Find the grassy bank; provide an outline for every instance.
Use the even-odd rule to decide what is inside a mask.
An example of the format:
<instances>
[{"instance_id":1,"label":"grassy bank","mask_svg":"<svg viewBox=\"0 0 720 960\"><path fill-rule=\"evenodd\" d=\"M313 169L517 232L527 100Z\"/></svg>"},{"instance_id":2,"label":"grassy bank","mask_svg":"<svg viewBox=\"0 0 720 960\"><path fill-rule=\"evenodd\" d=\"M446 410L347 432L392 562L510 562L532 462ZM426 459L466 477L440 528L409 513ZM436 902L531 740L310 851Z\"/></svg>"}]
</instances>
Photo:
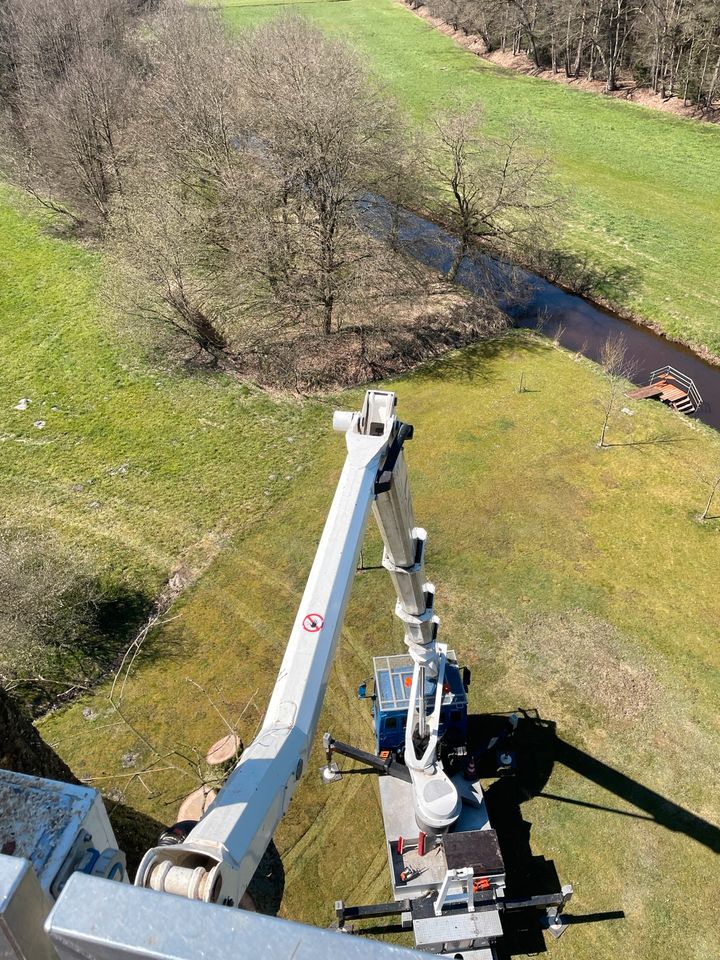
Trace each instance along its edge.
<instances>
[{"instance_id":1,"label":"grassy bank","mask_svg":"<svg viewBox=\"0 0 720 960\"><path fill-rule=\"evenodd\" d=\"M20 198L6 190L0 192L0 439L2 454L0 489L4 513L15 522L36 529L48 528L92 555L103 578L152 596L174 565L200 563L224 535L260 515L291 486L304 463L304 450L315 407L311 404L281 403L219 375L188 373L147 363L127 331L114 329L97 291L101 260L83 248L48 236L40 220L19 209ZM25 410L13 409L22 397L31 401Z\"/></svg>"},{"instance_id":2,"label":"grassy bank","mask_svg":"<svg viewBox=\"0 0 720 960\"><path fill-rule=\"evenodd\" d=\"M392 0L348 0L341 2L258 3L253 0L234 0L226 5L226 17L239 28L288 11L299 12L345 38L367 55L380 77L417 122L425 124L436 111L466 107L480 101L489 129L500 134L521 125L529 131L530 142L548 154L558 174L560 190L571 202L570 226L558 241L609 278L604 295L624 309L659 326L673 338L707 348L720 357L719 298L715 278L720 265L716 240L720 230L720 127L688 121L518 74L483 62Z\"/></svg>"}]
</instances>

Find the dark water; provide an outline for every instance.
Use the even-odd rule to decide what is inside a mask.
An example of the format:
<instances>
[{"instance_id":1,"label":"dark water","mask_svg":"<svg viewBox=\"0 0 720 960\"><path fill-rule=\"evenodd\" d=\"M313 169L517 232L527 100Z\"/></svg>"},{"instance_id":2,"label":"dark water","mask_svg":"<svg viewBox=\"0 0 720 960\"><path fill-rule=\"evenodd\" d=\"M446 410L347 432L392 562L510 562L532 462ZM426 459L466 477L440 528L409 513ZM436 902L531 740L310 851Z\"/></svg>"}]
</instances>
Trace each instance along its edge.
<instances>
[{"instance_id":1,"label":"dark water","mask_svg":"<svg viewBox=\"0 0 720 960\"><path fill-rule=\"evenodd\" d=\"M720 429L720 368L708 363L684 346L673 343L645 328L568 292L530 272L481 255L465 259L458 272L457 282L470 291L484 297L490 296L514 321L517 326L534 329L540 325L543 333L554 338L560 330L559 340L562 345L595 361L599 360L602 347L609 337L622 335L627 346L627 357L634 367L633 379L640 385L647 383L652 370L670 365L693 379L703 399L703 404L695 416L716 429ZM372 197L363 202L371 230L383 234L392 228L401 249L428 266L444 272L450 267L457 241L440 227L412 213L394 210L384 199ZM511 298L506 291L520 287L520 296Z\"/></svg>"}]
</instances>

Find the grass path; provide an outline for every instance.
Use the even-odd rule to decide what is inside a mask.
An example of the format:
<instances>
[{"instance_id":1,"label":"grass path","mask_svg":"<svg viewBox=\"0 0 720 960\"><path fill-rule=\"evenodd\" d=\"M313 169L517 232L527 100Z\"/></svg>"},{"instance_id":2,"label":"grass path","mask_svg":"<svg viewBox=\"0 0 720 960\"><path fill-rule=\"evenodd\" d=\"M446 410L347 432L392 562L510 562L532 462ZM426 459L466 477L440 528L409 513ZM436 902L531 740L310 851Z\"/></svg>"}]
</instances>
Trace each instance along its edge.
<instances>
[{"instance_id":1,"label":"grass path","mask_svg":"<svg viewBox=\"0 0 720 960\"><path fill-rule=\"evenodd\" d=\"M378 75L418 124L426 124L437 110L463 109L479 102L489 129L500 134L520 125L528 130L530 143L548 154L557 172L560 193L571 201L570 225L560 242L568 250L586 258L601 271L621 271L626 278L608 290L610 299L636 315L659 324L672 337L707 348L720 357L720 298L716 282L720 261L720 127L672 117L651 110L517 74L481 60L392 0L359 0L271 3L235 0L224 10L229 21L239 29L287 11L301 12L327 30L347 39L369 58Z\"/></svg>"}]
</instances>

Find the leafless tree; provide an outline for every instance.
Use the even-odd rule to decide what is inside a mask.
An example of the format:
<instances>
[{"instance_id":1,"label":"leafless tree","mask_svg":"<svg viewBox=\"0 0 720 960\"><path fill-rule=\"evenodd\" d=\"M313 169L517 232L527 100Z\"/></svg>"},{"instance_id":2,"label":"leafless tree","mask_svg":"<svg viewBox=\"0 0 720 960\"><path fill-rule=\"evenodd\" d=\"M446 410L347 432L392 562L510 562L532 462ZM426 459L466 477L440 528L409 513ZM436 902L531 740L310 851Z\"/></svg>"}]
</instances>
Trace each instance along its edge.
<instances>
[{"instance_id":1,"label":"leafless tree","mask_svg":"<svg viewBox=\"0 0 720 960\"><path fill-rule=\"evenodd\" d=\"M432 182L440 187L440 193L435 195L435 203L441 220L458 240L447 274L447 280L454 280L464 259L477 244L488 253L509 254L520 245L531 243L542 228L542 218L554 204L548 195L544 160L524 153L519 132L506 141L486 137L480 132L476 109L470 113L435 120L435 134L426 151L427 168Z\"/></svg>"},{"instance_id":2,"label":"leafless tree","mask_svg":"<svg viewBox=\"0 0 720 960\"><path fill-rule=\"evenodd\" d=\"M232 250L237 211L247 208L251 191L246 159L239 145L248 138L234 48L216 13L170 0L148 26L142 38L150 76L131 131L134 161L126 176L123 194L114 198L108 248L115 268L108 275L108 289L116 306L143 321L143 328L166 344L191 347L217 362L229 360L242 307L236 286L229 290L222 280L238 270Z\"/></svg>"},{"instance_id":3,"label":"leafless tree","mask_svg":"<svg viewBox=\"0 0 720 960\"><path fill-rule=\"evenodd\" d=\"M603 419L597 447L602 448L607 447L606 436L610 420L617 407L619 401L623 394L627 381L633 377L636 366L634 362L628 355L627 343L622 335L609 336L601 348L600 364L605 380L605 389L603 397L598 401L603 414Z\"/></svg>"},{"instance_id":4,"label":"leafless tree","mask_svg":"<svg viewBox=\"0 0 720 960\"><path fill-rule=\"evenodd\" d=\"M620 87L647 86L664 99L674 96L681 97L685 103L694 103L711 115L720 89L720 27L715 0L568 0L412 0L411 6L426 6L431 13L458 29L481 36L488 51L499 49L528 57L537 69L564 70L567 77L605 81L606 90L611 93Z\"/></svg>"},{"instance_id":5,"label":"leafless tree","mask_svg":"<svg viewBox=\"0 0 720 960\"><path fill-rule=\"evenodd\" d=\"M256 231L248 230L238 237L238 258L252 265L255 284L259 278L273 310L310 322L326 336L340 325L344 314L370 293L373 283L382 281L382 271L374 272L375 259L382 247L370 236L363 219L362 198L368 194L387 194L396 181L402 155L402 125L395 107L368 74L359 58L346 44L328 38L301 18L292 17L270 22L247 37L242 48L243 81L252 109L253 142L245 145L257 155Z\"/></svg>"},{"instance_id":6,"label":"leafless tree","mask_svg":"<svg viewBox=\"0 0 720 960\"><path fill-rule=\"evenodd\" d=\"M7 687L22 685L41 689L48 684L54 688L54 695L75 683L87 680L84 647L96 621L99 590L79 559L65 552L61 554L50 539L4 528L0 532L0 685Z\"/></svg>"},{"instance_id":7,"label":"leafless tree","mask_svg":"<svg viewBox=\"0 0 720 960\"><path fill-rule=\"evenodd\" d=\"M107 272L106 291L115 307L140 322L138 331L147 336L152 346L161 345L179 357L185 357L189 348L214 363L231 361L228 311L216 285L212 264L205 266L210 256L203 238L207 225L207 212L192 194L183 193L181 185L156 170L135 171L129 176L127 192L114 205L107 246L110 268Z\"/></svg>"},{"instance_id":8,"label":"leafless tree","mask_svg":"<svg viewBox=\"0 0 720 960\"><path fill-rule=\"evenodd\" d=\"M77 223L107 221L111 196L122 190L123 170L127 160L126 131L137 99L142 67L129 36L132 6L127 0L4 0L0 15L0 64L4 64L3 100L5 109L3 117L4 165L10 174L46 205Z\"/></svg>"},{"instance_id":9,"label":"leafless tree","mask_svg":"<svg viewBox=\"0 0 720 960\"><path fill-rule=\"evenodd\" d=\"M709 489L708 497L703 512L698 518L701 523L708 519L717 491L720 489L720 470L709 476L705 475L701 476L701 480Z\"/></svg>"},{"instance_id":10,"label":"leafless tree","mask_svg":"<svg viewBox=\"0 0 720 960\"><path fill-rule=\"evenodd\" d=\"M249 33L237 47L213 12L174 3L154 19L146 39L151 78L133 128L135 163L112 215L112 244L119 299L126 308L162 324L219 361L250 369L265 354L301 335L330 336L357 313L370 311L413 288L417 278L391 243L392 226L369 218L372 195L395 196L408 189L401 125L394 108L369 77L353 51L297 18L285 18Z\"/></svg>"}]
</instances>

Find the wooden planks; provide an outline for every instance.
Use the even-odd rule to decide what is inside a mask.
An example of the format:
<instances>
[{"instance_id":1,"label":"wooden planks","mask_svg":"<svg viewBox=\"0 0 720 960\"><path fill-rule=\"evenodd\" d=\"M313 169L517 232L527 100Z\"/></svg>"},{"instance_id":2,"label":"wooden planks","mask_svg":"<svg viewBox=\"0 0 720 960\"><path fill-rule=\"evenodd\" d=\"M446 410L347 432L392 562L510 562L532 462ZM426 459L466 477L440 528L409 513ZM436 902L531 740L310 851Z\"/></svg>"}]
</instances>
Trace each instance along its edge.
<instances>
[{"instance_id":1,"label":"wooden planks","mask_svg":"<svg viewBox=\"0 0 720 960\"><path fill-rule=\"evenodd\" d=\"M663 384L656 383L636 390L628 394L628 397L634 399L645 399L659 397L662 392Z\"/></svg>"},{"instance_id":2,"label":"wooden planks","mask_svg":"<svg viewBox=\"0 0 720 960\"><path fill-rule=\"evenodd\" d=\"M656 398L673 406L677 405L688 398L688 391L667 380L659 380L659 381L634 391L628 394L629 398L636 399L645 399Z\"/></svg>"}]
</instances>

